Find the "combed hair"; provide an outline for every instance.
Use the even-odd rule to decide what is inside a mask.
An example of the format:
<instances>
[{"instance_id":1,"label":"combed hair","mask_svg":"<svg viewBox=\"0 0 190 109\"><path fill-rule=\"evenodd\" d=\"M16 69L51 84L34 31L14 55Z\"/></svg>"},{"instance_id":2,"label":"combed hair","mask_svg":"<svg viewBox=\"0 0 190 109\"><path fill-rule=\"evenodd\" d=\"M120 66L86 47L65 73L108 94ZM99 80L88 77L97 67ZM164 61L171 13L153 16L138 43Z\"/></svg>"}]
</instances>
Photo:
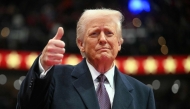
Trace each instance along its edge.
<instances>
[{"instance_id":1,"label":"combed hair","mask_svg":"<svg viewBox=\"0 0 190 109\"><path fill-rule=\"evenodd\" d=\"M108 17L112 19L113 19L113 20L117 25L117 31L118 35L120 38L120 42L122 45L123 41L122 35L122 31L121 27L122 29L123 15L121 14L122 13L116 10L110 9L101 8L103 9L88 9L83 12L77 24L77 28L76 29L77 33L77 37L76 42L78 38L81 41L83 41L83 38L85 34L86 26L91 20L102 17ZM81 52L82 56L85 57L85 54Z\"/></svg>"}]
</instances>

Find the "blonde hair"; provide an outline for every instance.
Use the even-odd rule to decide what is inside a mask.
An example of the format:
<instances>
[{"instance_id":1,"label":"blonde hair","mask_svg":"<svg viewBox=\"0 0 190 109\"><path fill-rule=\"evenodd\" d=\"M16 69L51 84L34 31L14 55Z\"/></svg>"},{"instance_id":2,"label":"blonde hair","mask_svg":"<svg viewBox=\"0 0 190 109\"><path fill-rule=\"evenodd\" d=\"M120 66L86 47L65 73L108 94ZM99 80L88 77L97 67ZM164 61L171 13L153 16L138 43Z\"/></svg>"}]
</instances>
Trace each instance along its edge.
<instances>
[{"instance_id":1,"label":"blonde hair","mask_svg":"<svg viewBox=\"0 0 190 109\"><path fill-rule=\"evenodd\" d=\"M113 19L113 20L117 25L117 32L120 39L120 42L122 45L123 41L122 35L122 31L121 27L122 29L123 15L119 11L111 9L107 9L101 8L103 9L88 9L83 12L77 24L77 29L76 27L77 35L76 42L79 38L80 41L84 41L83 40L85 34L86 26L91 20L102 17L102 16L104 17L108 17ZM82 51L81 53L84 58L85 56L85 55Z\"/></svg>"}]
</instances>

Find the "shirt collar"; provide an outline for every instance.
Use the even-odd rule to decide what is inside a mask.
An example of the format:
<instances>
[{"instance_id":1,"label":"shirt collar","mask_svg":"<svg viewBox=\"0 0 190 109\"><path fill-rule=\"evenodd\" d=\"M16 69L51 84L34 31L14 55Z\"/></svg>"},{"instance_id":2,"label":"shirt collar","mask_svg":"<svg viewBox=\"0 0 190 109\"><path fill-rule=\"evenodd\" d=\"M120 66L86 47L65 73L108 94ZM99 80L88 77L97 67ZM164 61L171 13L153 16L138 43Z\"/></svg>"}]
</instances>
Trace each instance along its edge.
<instances>
[{"instance_id":1,"label":"shirt collar","mask_svg":"<svg viewBox=\"0 0 190 109\"><path fill-rule=\"evenodd\" d=\"M108 80L111 87L114 88L114 82L113 78L114 78L115 64L114 65L114 66L111 66L113 67L104 74ZM96 70L87 60L86 58L86 62L92 76L93 81L97 80L96 79L101 73Z\"/></svg>"}]
</instances>

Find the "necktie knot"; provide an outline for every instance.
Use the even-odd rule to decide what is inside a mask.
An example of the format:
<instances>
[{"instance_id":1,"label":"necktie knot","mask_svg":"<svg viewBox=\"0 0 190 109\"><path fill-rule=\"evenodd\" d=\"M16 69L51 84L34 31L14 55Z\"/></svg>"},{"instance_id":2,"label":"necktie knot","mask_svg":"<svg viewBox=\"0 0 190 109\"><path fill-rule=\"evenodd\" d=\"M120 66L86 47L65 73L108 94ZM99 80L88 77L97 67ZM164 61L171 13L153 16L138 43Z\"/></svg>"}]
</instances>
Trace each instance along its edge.
<instances>
[{"instance_id":1,"label":"necktie knot","mask_svg":"<svg viewBox=\"0 0 190 109\"><path fill-rule=\"evenodd\" d=\"M103 74L101 74L97 77L99 83L100 82L105 82L107 79L105 75Z\"/></svg>"}]
</instances>

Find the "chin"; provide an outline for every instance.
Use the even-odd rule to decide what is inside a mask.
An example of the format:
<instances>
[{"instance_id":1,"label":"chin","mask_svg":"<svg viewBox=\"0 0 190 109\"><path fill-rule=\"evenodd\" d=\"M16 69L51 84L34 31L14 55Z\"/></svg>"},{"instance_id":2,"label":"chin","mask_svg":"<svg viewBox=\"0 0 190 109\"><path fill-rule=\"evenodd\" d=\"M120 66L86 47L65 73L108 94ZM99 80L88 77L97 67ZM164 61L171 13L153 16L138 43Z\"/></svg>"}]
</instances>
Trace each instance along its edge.
<instances>
[{"instance_id":1,"label":"chin","mask_svg":"<svg viewBox=\"0 0 190 109\"><path fill-rule=\"evenodd\" d=\"M112 60L113 58L113 57L107 54L101 54L99 58L103 61L106 60L104 61L108 60Z\"/></svg>"}]
</instances>

